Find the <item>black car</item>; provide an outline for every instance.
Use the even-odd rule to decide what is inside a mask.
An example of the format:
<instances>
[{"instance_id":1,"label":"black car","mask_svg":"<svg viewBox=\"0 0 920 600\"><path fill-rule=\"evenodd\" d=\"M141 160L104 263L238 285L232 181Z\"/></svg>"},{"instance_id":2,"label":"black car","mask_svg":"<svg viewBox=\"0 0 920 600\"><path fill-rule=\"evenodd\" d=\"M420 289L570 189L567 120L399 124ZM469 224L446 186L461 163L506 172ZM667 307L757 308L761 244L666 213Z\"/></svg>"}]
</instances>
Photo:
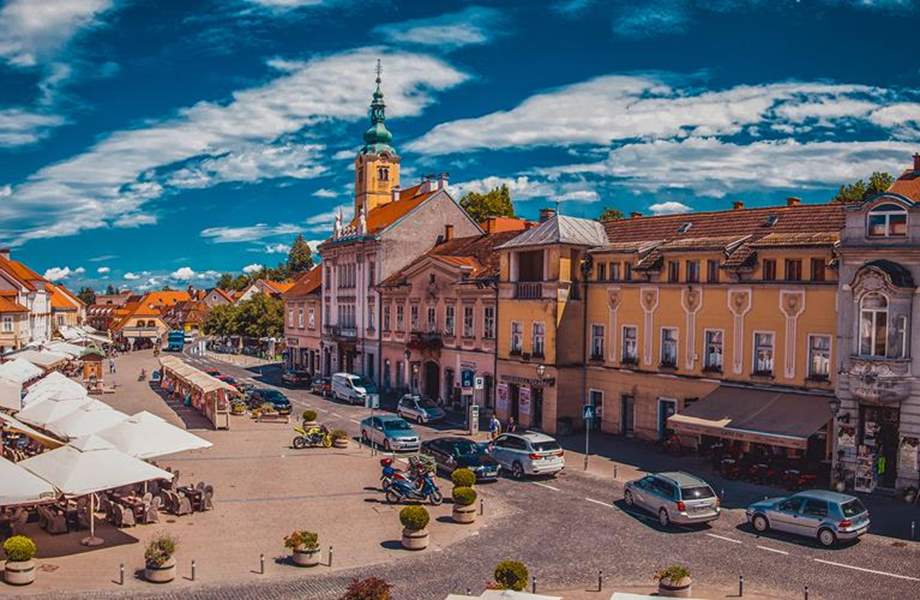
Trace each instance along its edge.
<instances>
[{"instance_id":1,"label":"black car","mask_svg":"<svg viewBox=\"0 0 920 600\"><path fill-rule=\"evenodd\" d=\"M285 415L291 414L292 408L290 401L284 394L277 390L269 388L257 388L250 391L248 396L248 400L250 407L258 407L266 403L271 404L274 409L280 414Z\"/></svg>"},{"instance_id":2,"label":"black car","mask_svg":"<svg viewBox=\"0 0 920 600\"><path fill-rule=\"evenodd\" d=\"M450 473L458 468L465 467L471 469L476 475L478 481L493 481L497 479L499 474L499 464L495 459L488 455L484 447L471 440L460 437L445 437L426 441L421 445L421 453L432 457L437 465L438 470Z\"/></svg>"},{"instance_id":3,"label":"black car","mask_svg":"<svg viewBox=\"0 0 920 600\"><path fill-rule=\"evenodd\" d=\"M310 385L311 381L311 377L307 372L303 371L285 370L282 374L282 382L289 386L294 387L302 386L305 387Z\"/></svg>"}]
</instances>

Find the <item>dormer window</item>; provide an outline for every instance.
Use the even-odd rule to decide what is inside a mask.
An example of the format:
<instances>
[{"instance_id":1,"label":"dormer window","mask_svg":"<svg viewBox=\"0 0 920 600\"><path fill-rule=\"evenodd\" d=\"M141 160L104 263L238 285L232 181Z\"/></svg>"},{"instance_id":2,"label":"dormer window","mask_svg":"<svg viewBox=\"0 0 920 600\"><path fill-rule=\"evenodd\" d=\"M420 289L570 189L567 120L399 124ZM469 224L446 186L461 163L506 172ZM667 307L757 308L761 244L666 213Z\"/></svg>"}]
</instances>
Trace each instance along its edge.
<instances>
[{"instance_id":1,"label":"dormer window","mask_svg":"<svg viewBox=\"0 0 920 600\"><path fill-rule=\"evenodd\" d=\"M907 211L899 205L887 203L878 205L870 210L867 217L867 235L870 237L904 237L907 233Z\"/></svg>"},{"instance_id":2,"label":"dormer window","mask_svg":"<svg viewBox=\"0 0 920 600\"><path fill-rule=\"evenodd\" d=\"M678 229L678 233L681 234L685 233L691 229L692 223L690 222L684 222Z\"/></svg>"}]
</instances>

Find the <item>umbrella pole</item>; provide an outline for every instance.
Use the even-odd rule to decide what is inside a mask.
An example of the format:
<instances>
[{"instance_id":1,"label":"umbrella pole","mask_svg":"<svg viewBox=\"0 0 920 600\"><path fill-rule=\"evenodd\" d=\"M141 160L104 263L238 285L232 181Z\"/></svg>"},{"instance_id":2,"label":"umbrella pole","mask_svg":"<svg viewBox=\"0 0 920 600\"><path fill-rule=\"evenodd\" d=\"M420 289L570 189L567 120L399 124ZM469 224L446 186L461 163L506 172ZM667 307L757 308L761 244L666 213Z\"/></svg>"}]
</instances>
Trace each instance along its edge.
<instances>
[{"instance_id":1,"label":"umbrella pole","mask_svg":"<svg viewBox=\"0 0 920 600\"><path fill-rule=\"evenodd\" d=\"M95 496L91 492L89 505L90 511L89 515L90 525L90 536L82 539L80 544L87 546L98 546L103 544L104 540L95 536L94 530L95 512Z\"/></svg>"}]
</instances>

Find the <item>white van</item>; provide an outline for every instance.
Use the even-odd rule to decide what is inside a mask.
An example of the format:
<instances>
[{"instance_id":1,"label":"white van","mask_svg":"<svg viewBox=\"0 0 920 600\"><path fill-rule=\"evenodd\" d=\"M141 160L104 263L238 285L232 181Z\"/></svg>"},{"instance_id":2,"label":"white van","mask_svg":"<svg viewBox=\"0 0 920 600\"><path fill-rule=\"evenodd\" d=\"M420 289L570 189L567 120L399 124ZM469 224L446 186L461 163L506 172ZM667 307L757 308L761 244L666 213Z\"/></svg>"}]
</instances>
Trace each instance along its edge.
<instances>
[{"instance_id":1,"label":"white van","mask_svg":"<svg viewBox=\"0 0 920 600\"><path fill-rule=\"evenodd\" d=\"M348 373L341 372L333 374L331 381L332 397L337 400L344 401L350 404L363 405L370 408L379 408L379 394L373 383L357 375Z\"/></svg>"}]
</instances>

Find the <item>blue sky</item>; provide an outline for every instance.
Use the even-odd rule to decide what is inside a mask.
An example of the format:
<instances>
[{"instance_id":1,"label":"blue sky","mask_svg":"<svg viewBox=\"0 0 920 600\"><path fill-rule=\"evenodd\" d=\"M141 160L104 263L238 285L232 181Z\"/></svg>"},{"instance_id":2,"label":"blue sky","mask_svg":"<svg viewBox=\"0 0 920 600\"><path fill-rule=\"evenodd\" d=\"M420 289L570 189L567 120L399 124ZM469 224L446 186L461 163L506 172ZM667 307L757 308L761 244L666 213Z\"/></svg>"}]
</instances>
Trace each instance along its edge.
<instances>
[{"instance_id":1,"label":"blue sky","mask_svg":"<svg viewBox=\"0 0 920 600\"><path fill-rule=\"evenodd\" d=\"M379 0L56 0L6 0L0 9L0 242L37 270L72 287L113 283L138 288L210 283L216 273L278 263L297 232L314 242L327 237L336 209L352 206L352 160L366 124L376 58L382 58L389 127L402 158L404 187L426 173L450 172L452 194L508 183L520 215L534 218L539 207L560 201L564 213L594 217L607 205L645 214L726 207L739 198L749 205L779 203L788 195L825 202L840 184L879 170L899 173L920 148L920 70L914 46L920 18L920 0L700 0L505 2L402 2Z\"/></svg>"}]
</instances>

